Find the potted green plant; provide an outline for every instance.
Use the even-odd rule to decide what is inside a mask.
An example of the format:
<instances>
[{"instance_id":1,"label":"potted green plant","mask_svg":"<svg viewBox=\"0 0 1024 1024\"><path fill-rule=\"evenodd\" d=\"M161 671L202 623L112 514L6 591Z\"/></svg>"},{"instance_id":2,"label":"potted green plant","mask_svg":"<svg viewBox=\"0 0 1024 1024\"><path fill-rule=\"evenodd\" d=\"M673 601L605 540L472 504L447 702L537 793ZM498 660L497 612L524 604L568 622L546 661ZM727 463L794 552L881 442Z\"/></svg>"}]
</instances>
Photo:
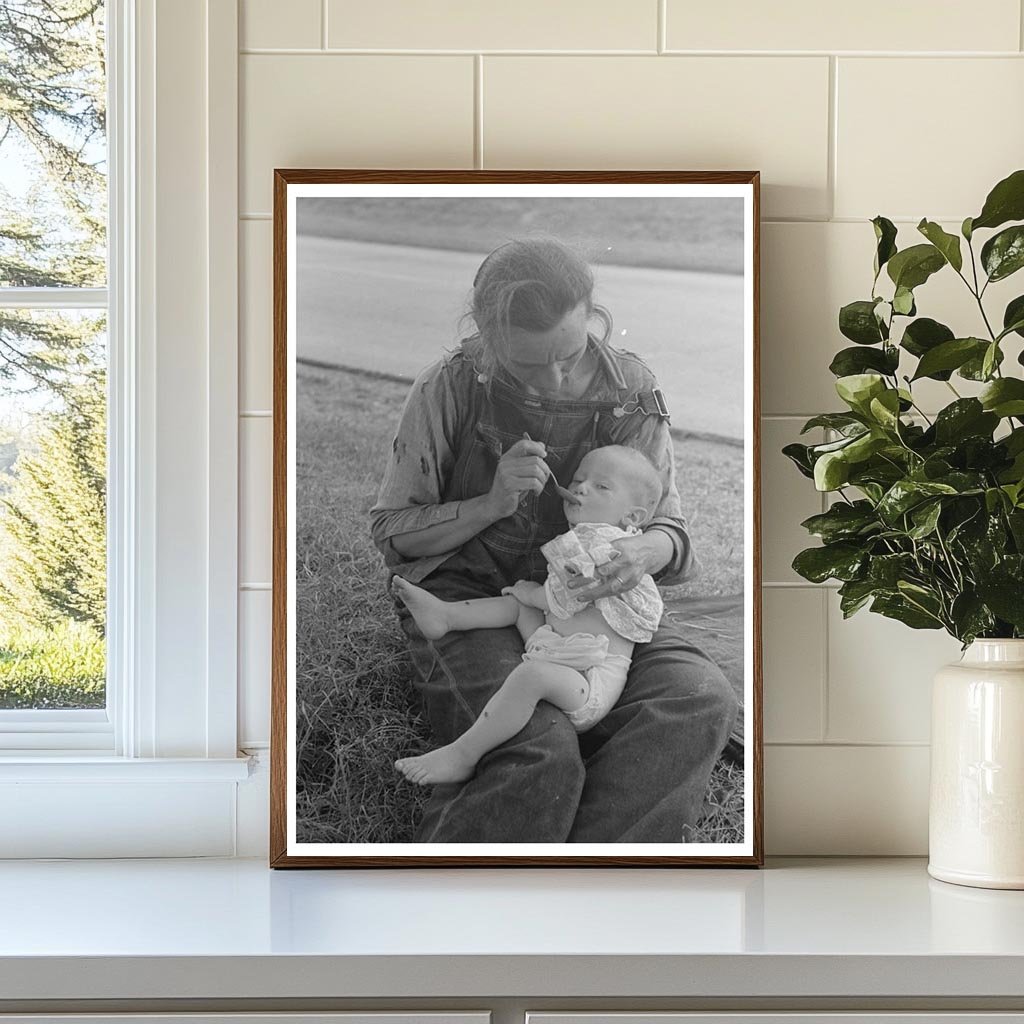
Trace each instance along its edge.
<instances>
[{"instance_id":1,"label":"potted green plant","mask_svg":"<svg viewBox=\"0 0 1024 1024\"><path fill-rule=\"evenodd\" d=\"M945 629L965 646L960 663L941 670L934 683L929 870L937 877L966 884L1024 888L1024 632L1024 384L1019 337L1024 337L1024 293L1010 300L997 318L987 289L1024 268L1024 170L1019 169L993 187L977 216L965 218L958 235L925 218L916 227L923 239L899 249L895 224L880 215L872 220L876 240L871 297L846 304L839 312L839 330L852 344L837 353L829 366L845 409L812 417L803 430L826 429L824 444L789 444L783 451L816 488L835 497L826 511L802 524L823 543L800 552L792 563L796 573L813 582L840 580L838 593L844 618L866 608L917 629ZM977 305L977 325L969 331L918 314L915 290L936 273L956 274ZM924 380L940 382L951 398L933 417L925 412L918 392Z\"/></svg>"}]
</instances>

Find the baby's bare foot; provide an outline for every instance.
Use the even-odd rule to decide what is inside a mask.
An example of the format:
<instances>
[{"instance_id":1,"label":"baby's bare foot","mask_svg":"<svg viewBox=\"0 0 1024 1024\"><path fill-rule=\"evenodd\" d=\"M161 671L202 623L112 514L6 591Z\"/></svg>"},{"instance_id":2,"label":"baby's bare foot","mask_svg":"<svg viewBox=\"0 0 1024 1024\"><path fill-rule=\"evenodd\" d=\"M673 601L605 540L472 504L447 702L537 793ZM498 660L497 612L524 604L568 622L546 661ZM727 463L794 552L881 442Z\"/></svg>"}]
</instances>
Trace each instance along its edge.
<instances>
[{"instance_id":1,"label":"baby's bare foot","mask_svg":"<svg viewBox=\"0 0 1024 1024\"><path fill-rule=\"evenodd\" d=\"M394 576L392 584L394 591L409 611L420 630L426 639L433 640L441 638L450 631L446 604L423 589L418 587L399 576Z\"/></svg>"},{"instance_id":2,"label":"baby's bare foot","mask_svg":"<svg viewBox=\"0 0 1024 1024\"><path fill-rule=\"evenodd\" d=\"M395 766L409 781L419 785L428 785L466 781L473 775L476 762L465 757L451 744L420 756L401 759L395 762Z\"/></svg>"}]
</instances>

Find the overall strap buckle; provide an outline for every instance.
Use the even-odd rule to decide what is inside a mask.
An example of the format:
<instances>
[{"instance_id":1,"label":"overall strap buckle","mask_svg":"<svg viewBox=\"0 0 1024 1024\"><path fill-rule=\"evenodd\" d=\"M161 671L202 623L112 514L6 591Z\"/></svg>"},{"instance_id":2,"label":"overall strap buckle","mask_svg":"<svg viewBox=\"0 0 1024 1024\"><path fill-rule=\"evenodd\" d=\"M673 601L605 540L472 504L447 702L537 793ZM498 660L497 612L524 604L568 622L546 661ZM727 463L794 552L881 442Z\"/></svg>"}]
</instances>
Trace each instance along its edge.
<instances>
[{"instance_id":1,"label":"overall strap buckle","mask_svg":"<svg viewBox=\"0 0 1024 1024\"><path fill-rule=\"evenodd\" d=\"M613 409L612 414L617 418L641 412L645 415L655 415L669 421L669 411L662 390L656 387L648 391L639 392L626 401Z\"/></svg>"}]
</instances>

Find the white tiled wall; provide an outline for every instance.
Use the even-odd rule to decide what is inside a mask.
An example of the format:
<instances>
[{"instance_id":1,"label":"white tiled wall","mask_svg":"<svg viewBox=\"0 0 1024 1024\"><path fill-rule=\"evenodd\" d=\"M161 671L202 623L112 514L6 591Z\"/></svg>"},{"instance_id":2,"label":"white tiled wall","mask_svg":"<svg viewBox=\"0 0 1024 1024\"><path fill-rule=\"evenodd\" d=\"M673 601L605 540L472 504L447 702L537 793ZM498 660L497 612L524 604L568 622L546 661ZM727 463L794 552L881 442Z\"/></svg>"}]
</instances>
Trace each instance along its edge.
<instances>
[{"instance_id":1,"label":"white tiled wall","mask_svg":"<svg viewBox=\"0 0 1024 1024\"><path fill-rule=\"evenodd\" d=\"M868 294L873 234L865 219L884 212L911 235L921 215L953 223L974 212L992 182L1024 163L1024 80L1020 0L980 0L972 4L865 0L855 7L794 0L768 5L729 0L698 4L683 0L521 0L420 2L416 0L241 0L241 468L241 733L244 745L259 746L268 740L271 387L270 198L274 166L320 166L761 169L763 186L762 339L764 486L766 829L768 853L925 853L927 844L928 682L936 666L957 656L955 641L869 616L842 621L833 589L806 586L788 566L805 539L797 523L823 506L778 453L807 415L834 406L827 364L841 342L834 325L839 305ZM973 330L971 302L942 274L918 291L922 312ZM945 404L943 390L935 390L926 404Z\"/></svg>"}]
</instances>

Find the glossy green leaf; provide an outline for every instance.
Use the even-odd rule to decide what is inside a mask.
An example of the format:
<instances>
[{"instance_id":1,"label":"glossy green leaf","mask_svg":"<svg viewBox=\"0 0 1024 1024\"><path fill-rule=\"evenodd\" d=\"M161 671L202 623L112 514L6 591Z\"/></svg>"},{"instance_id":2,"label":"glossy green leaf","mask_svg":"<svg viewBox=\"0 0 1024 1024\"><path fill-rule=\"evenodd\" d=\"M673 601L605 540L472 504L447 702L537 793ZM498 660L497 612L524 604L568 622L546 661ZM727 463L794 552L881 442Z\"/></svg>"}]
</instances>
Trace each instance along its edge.
<instances>
[{"instance_id":1,"label":"glossy green leaf","mask_svg":"<svg viewBox=\"0 0 1024 1024\"><path fill-rule=\"evenodd\" d=\"M964 238L969 241L971 240L973 232L972 228L973 218L968 217L963 220L961 227L961 232Z\"/></svg>"},{"instance_id":2,"label":"glossy green leaf","mask_svg":"<svg viewBox=\"0 0 1024 1024\"><path fill-rule=\"evenodd\" d=\"M977 586L977 594L998 618L1010 623L1020 629L1024 629L1024 587L1019 579L993 577L992 579L979 582Z\"/></svg>"},{"instance_id":3,"label":"glossy green leaf","mask_svg":"<svg viewBox=\"0 0 1024 1024\"><path fill-rule=\"evenodd\" d=\"M833 359L829 367L830 371L837 377L859 374L872 370L891 376L897 371L899 364L899 350L894 346L885 345L883 349L863 347L851 347L840 350Z\"/></svg>"},{"instance_id":4,"label":"glossy green leaf","mask_svg":"<svg viewBox=\"0 0 1024 1024\"><path fill-rule=\"evenodd\" d=\"M1003 443L1007 451L1010 455L1016 455L1024 452L1024 427L1017 427L1008 435L1003 439Z\"/></svg>"},{"instance_id":5,"label":"glossy green leaf","mask_svg":"<svg viewBox=\"0 0 1024 1024\"><path fill-rule=\"evenodd\" d=\"M895 591L899 580L908 573L913 565L913 557L907 553L894 553L874 556L869 563L868 574L868 579L878 587Z\"/></svg>"},{"instance_id":6,"label":"glossy green leaf","mask_svg":"<svg viewBox=\"0 0 1024 1024\"><path fill-rule=\"evenodd\" d=\"M960 239L956 236L948 233L937 223L923 219L918 225L918 229L935 247L942 255L946 261L958 271L962 270L962 257L960 245Z\"/></svg>"},{"instance_id":7,"label":"glossy green leaf","mask_svg":"<svg viewBox=\"0 0 1024 1024\"><path fill-rule=\"evenodd\" d=\"M915 508L910 517L913 525L908 532L911 537L916 540L923 540L935 531L942 509L941 504L938 500L925 503Z\"/></svg>"},{"instance_id":8,"label":"glossy green leaf","mask_svg":"<svg viewBox=\"0 0 1024 1024\"><path fill-rule=\"evenodd\" d=\"M836 490L849 480L850 463L845 459L842 451L827 452L815 461L813 475L816 489L824 492Z\"/></svg>"},{"instance_id":9,"label":"glossy green leaf","mask_svg":"<svg viewBox=\"0 0 1024 1024\"><path fill-rule=\"evenodd\" d=\"M840 607L844 618L848 618L862 608L874 596L879 592L878 585L868 580L854 580L843 583L838 592L840 596Z\"/></svg>"},{"instance_id":10,"label":"glossy green leaf","mask_svg":"<svg viewBox=\"0 0 1024 1024\"><path fill-rule=\"evenodd\" d=\"M872 223L876 238L876 249L874 263L874 270L876 279L885 263L897 252L895 241L897 234L897 228L892 222L880 215L872 219Z\"/></svg>"},{"instance_id":11,"label":"glossy green leaf","mask_svg":"<svg viewBox=\"0 0 1024 1024\"><path fill-rule=\"evenodd\" d=\"M870 401L869 408L872 418L886 430L895 430L898 426L900 406L900 397L897 390L887 390Z\"/></svg>"},{"instance_id":12,"label":"glossy green leaf","mask_svg":"<svg viewBox=\"0 0 1024 1024\"><path fill-rule=\"evenodd\" d=\"M981 213L970 221L970 226L968 230L972 232L980 228L995 228L1008 221L1024 220L1024 170L1017 170L994 186L986 198Z\"/></svg>"},{"instance_id":13,"label":"glossy green leaf","mask_svg":"<svg viewBox=\"0 0 1024 1024\"><path fill-rule=\"evenodd\" d=\"M994 282L1004 279L1024 267L1024 225L1016 225L1006 229L988 240L982 248L981 263L989 279Z\"/></svg>"},{"instance_id":14,"label":"glossy green leaf","mask_svg":"<svg viewBox=\"0 0 1024 1024\"><path fill-rule=\"evenodd\" d=\"M813 462L810 456L810 451L809 446L797 443L792 443L782 448L782 454L793 462L801 473L806 477L813 479L814 473L813 466Z\"/></svg>"},{"instance_id":15,"label":"glossy green leaf","mask_svg":"<svg viewBox=\"0 0 1024 1024\"><path fill-rule=\"evenodd\" d=\"M817 415L806 421L801 430L801 435L815 428L823 428L836 430L844 433L853 430L858 433L865 427L862 419L849 413L830 413Z\"/></svg>"},{"instance_id":16,"label":"glossy green leaf","mask_svg":"<svg viewBox=\"0 0 1024 1024\"><path fill-rule=\"evenodd\" d=\"M913 316L916 312L916 308L913 291L903 286L899 286L895 291L892 303L892 308L895 313L904 316Z\"/></svg>"},{"instance_id":17,"label":"glossy green leaf","mask_svg":"<svg viewBox=\"0 0 1024 1024\"><path fill-rule=\"evenodd\" d=\"M844 460L851 466L868 459L876 452L886 446L888 442L884 435L877 433L865 433L855 439L843 449ZM894 394L894 392L887 392L887 394Z\"/></svg>"},{"instance_id":18,"label":"glossy green leaf","mask_svg":"<svg viewBox=\"0 0 1024 1024\"><path fill-rule=\"evenodd\" d=\"M913 604L905 597L901 595L896 596L880 595L873 600L871 610L886 617L897 620L913 629L938 629L943 628L942 622L937 616L922 610Z\"/></svg>"},{"instance_id":19,"label":"glossy green leaf","mask_svg":"<svg viewBox=\"0 0 1024 1024\"><path fill-rule=\"evenodd\" d=\"M927 281L930 276L945 266L946 261L942 254L931 244L920 244L899 251L889 260L886 269L890 278L896 286L912 290Z\"/></svg>"},{"instance_id":20,"label":"glossy green leaf","mask_svg":"<svg viewBox=\"0 0 1024 1024\"><path fill-rule=\"evenodd\" d=\"M872 532L881 528L870 501L860 500L852 503L836 502L826 512L808 518L800 524L809 532L820 538L827 544Z\"/></svg>"},{"instance_id":21,"label":"glossy green leaf","mask_svg":"<svg viewBox=\"0 0 1024 1024\"><path fill-rule=\"evenodd\" d=\"M999 367L1004 360L1004 352L998 347L994 350L991 357L994 365L993 371L985 372L985 358L988 354L990 346L986 344L985 350L967 359L956 371L957 375L964 379L969 380L983 382L990 379L995 368Z\"/></svg>"},{"instance_id":22,"label":"glossy green leaf","mask_svg":"<svg viewBox=\"0 0 1024 1024\"><path fill-rule=\"evenodd\" d=\"M979 397L984 408L1001 418L1011 416L1024 416L1024 380L1017 378L1007 377L993 381L984 389Z\"/></svg>"},{"instance_id":23,"label":"glossy green leaf","mask_svg":"<svg viewBox=\"0 0 1024 1024\"><path fill-rule=\"evenodd\" d=\"M931 378L941 379L938 374L957 369L973 357L983 358L988 343L978 338L957 338L944 342L925 352L921 358L912 379Z\"/></svg>"},{"instance_id":24,"label":"glossy green leaf","mask_svg":"<svg viewBox=\"0 0 1024 1024\"><path fill-rule=\"evenodd\" d=\"M896 525L900 517L918 505L932 498L944 495L953 495L957 493L957 488L948 484L931 481L916 481L909 479L902 479L893 484L878 503L877 511L884 521L892 525Z\"/></svg>"},{"instance_id":25,"label":"glossy green leaf","mask_svg":"<svg viewBox=\"0 0 1024 1024\"><path fill-rule=\"evenodd\" d=\"M1005 309L1003 319L1003 324L1004 332L1012 331L1024 337L1024 294L1010 301Z\"/></svg>"},{"instance_id":26,"label":"glossy green leaf","mask_svg":"<svg viewBox=\"0 0 1024 1024\"><path fill-rule=\"evenodd\" d=\"M986 411L979 400L975 398L964 398L955 401L940 411L935 418L934 425L936 441L942 445L955 444L970 437L981 436L990 436L998 425L999 417Z\"/></svg>"},{"instance_id":27,"label":"glossy green leaf","mask_svg":"<svg viewBox=\"0 0 1024 1024\"><path fill-rule=\"evenodd\" d=\"M986 486L986 476L981 472L965 470L955 470L937 479L933 483L946 485L953 488L959 494L982 494Z\"/></svg>"},{"instance_id":28,"label":"glossy green leaf","mask_svg":"<svg viewBox=\"0 0 1024 1024\"><path fill-rule=\"evenodd\" d=\"M862 475L861 474L851 474L851 486L855 486L863 495L875 505L880 501L888 485L884 485L865 479L854 479Z\"/></svg>"},{"instance_id":29,"label":"glossy green leaf","mask_svg":"<svg viewBox=\"0 0 1024 1024\"><path fill-rule=\"evenodd\" d=\"M859 545L845 542L802 550L793 560L792 567L800 576L813 582L820 583L830 578L845 580L855 579L866 559Z\"/></svg>"},{"instance_id":30,"label":"glossy green leaf","mask_svg":"<svg viewBox=\"0 0 1024 1024\"><path fill-rule=\"evenodd\" d=\"M857 344L866 345L876 344L887 339L887 333L882 323L881 325L875 315L876 300L859 300L841 307L837 324L842 335Z\"/></svg>"},{"instance_id":31,"label":"glossy green leaf","mask_svg":"<svg viewBox=\"0 0 1024 1024\"><path fill-rule=\"evenodd\" d=\"M871 399L885 391L886 386L883 378L876 374L867 373L852 375L838 379L835 383L836 390L840 398L862 415L868 409Z\"/></svg>"},{"instance_id":32,"label":"glossy green leaf","mask_svg":"<svg viewBox=\"0 0 1024 1024\"><path fill-rule=\"evenodd\" d=\"M915 356L922 357L929 351L946 342L955 339L955 334L946 326L930 318L922 317L907 325L900 343L901 347ZM952 370L936 374L935 379L948 380L952 375Z\"/></svg>"},{"instance_id":33,"label":"glossy green leaf","mask_svg":"<svg viewBox=\"0 0 1024 1024\"><path fill-rule=\"evenodd\" d=\"M1004 509L1004 503L1010 502L1008 497L1000 488L989 488L985 490L984 497L987 511L990 515Z\"/></svg>"},{"instance_id":34,"label":"glossy green leaf","mask_svg":"<svg viewBox=\"0 0 1024 1024\"><path fill-rule=\"evenodd\" d=\"M952 604L950 615L955 625L958 638L967 643L980 636L987 635L995 628L994 616L981 599L974 592L962 592L956 596Z\"/></svg>"},{"instance_id":35,"label":"glossy green leaf","mask_svg":"<svg viewBox=\"0 0 1024 1024\"><path fill-rule=\"evenodd\" d=\"M855 438L870 432L866 428L862 428L854 434L844 435L834 440L813 445L809 449L812 462L824 454L838 451L847 447Z\"/></svg>"},{"instance_id":36,"label":"glossy green leaf","mask_svg":"<svg viewBox=\"0 0 1024 1024\"><path fill-rule=\"evenodd\" d=\"M982 379L987 380L991 378L995 368L999 363L1000 350L998 342L993 341L986 348L982 362Z\"/></svg>"},{"instance_id":37,"label":"glossy green leaf","mask_svg":"<svg viewBox=\"0 0 1024 1024\"><path fill-rule=\"evenodd\" d=\"M1020 495L1019 490L1016 498L1012 498L1008 494L1007 499L1011 507L1010 511L1006 513L1006 518L1018 552L1024 554L1024 507L1021 507Z\"/></svg>"}]
</instances>

